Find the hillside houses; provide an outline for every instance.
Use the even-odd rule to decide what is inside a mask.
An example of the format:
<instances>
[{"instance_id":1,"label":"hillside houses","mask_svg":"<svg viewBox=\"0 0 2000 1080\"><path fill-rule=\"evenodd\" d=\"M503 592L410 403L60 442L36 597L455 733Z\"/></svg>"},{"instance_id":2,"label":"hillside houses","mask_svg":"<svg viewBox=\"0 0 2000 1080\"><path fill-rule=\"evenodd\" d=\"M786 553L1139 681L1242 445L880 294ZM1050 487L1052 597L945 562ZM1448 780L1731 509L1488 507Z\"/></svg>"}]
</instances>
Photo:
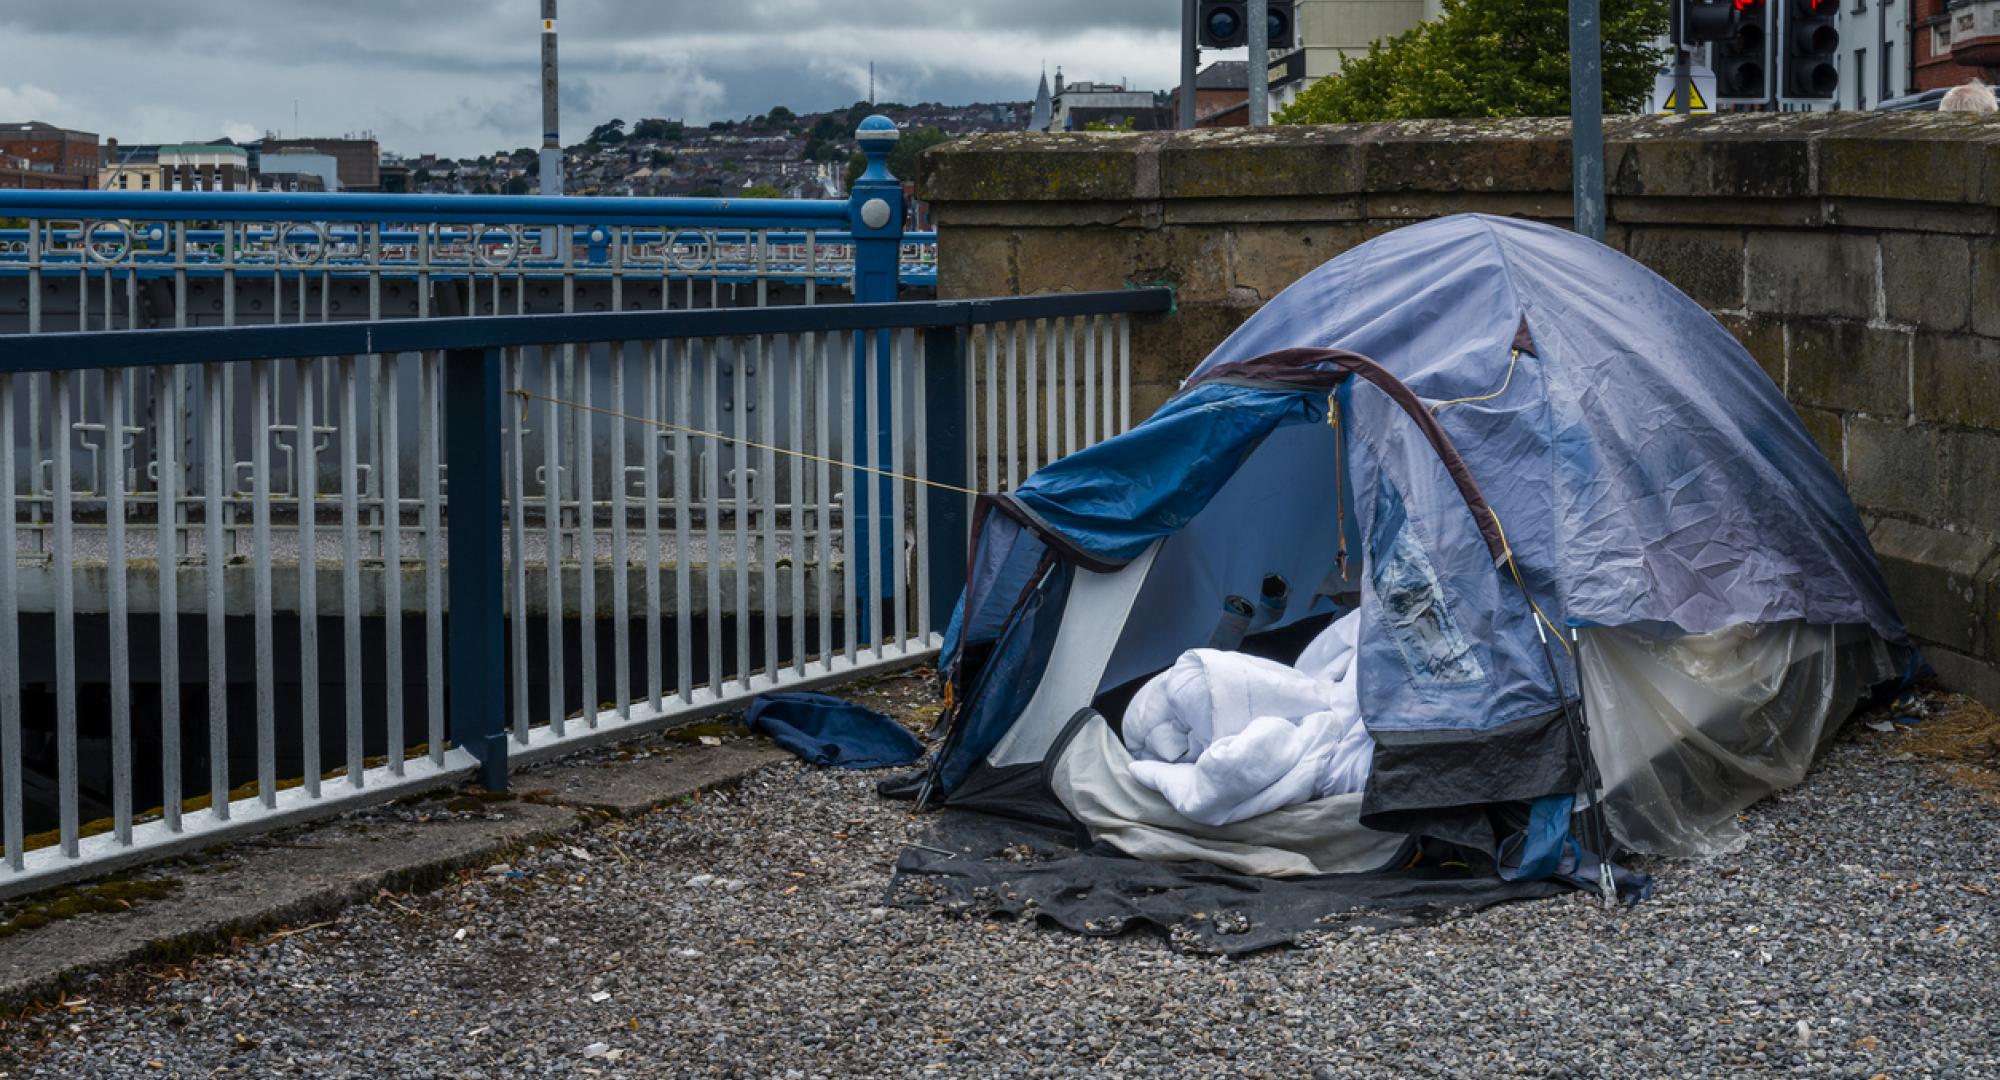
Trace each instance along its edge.
<instances>
[{"instance_id":1,"label":"hillside houses","mask_svg":"<svg viewBox=\"0 0 2000 1080\"><path fill-rule=\"evenodd\" d=\"M766 115L696 127L670 120L608 121L594 129L587 140L565 149L565 187L571 195L728 196L753 191L760 196L836 197L844 191L855 123L870 112L881 112L905 129L935 128L950 137L1020 128L1028 113L1025 103L993 103L953 106L931 103L912 106L858 104L851 109L798 115L780 107ZM528 147L458 160L428 154L407 156L401 161L411 172L411 191L447 193L531 194L537 187L536 151Z\"/></svg>"}]
</instances>

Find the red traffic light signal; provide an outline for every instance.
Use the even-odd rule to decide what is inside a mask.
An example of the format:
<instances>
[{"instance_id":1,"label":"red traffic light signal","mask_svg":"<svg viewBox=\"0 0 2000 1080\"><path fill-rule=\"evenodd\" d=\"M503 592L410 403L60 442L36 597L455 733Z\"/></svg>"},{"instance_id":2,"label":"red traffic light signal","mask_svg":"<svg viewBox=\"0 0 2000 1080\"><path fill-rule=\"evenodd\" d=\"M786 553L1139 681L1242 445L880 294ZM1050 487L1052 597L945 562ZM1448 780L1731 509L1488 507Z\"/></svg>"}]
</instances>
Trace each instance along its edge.
<instances>
[{"instance_id":1,"label":"red traffic light signal","mask_svg":"<svg viewBox=\"0 0 2000 1080\"><path fill-rule=\"evenodd\" d=\"M1768 0L1732 0L1732 10L1727 32L1713 43L1712 64L1717 78L1716 99L1720 105L1765 105L1771 100L1771 88L1769 78L1769 24L1771 15Z\"/></svg>"},{"instance_id":2,"label":"red traffic light signal","mask_svg":"<svg viewBox=\"0 0 2000 1080\"><path fill-rule=\"evenodd\" d=\"M1780 100L1805 103L1830 101L1835 97L1839 85L1838 55L1840 36L1836 22L1837 0L1777 0L1781 5L1781 31L1777 40L1780 75Z\"/></svg>"}]
</instances>

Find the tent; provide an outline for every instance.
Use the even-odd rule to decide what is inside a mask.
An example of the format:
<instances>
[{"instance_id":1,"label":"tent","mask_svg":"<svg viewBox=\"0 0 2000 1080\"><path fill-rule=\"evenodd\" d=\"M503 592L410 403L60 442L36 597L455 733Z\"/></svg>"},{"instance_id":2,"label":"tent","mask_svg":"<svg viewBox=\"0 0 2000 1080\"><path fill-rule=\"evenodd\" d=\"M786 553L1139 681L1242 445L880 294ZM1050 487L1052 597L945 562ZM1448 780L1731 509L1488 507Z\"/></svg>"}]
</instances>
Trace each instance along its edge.
<instances>
[{"instance_id":1,"label":"tent","mask_svg":"<svg viewBox=\"0 0 2000 1080\"><path fill-rule=\"evenodd\" d=\"M1159 411L1134 429L1046 466L1013 492L978 499L966 588L945 639L945 735L912 792L924 801L1074 828L1126 855L1274 878L1373 873L1409 864L1421 842L1489 853L1500 878L1605 881L1614 851L1689 855L1732 846L1740 809L1800 779L1818 750L1868 692L1909 676L1918 663L1859 519L1836 474L1758 363L1705 310L1642 265L1572 232L1520 220L1463 214L1395 230L1340 255L1271 300L1208 357ZM1136 690L1192 648L1216 642L1286 661L1333 618L1358 610L1354 666L1361 720L1374 744L1364 787L1218 825L1192 820L1135 779L1119 723Z\"/></svg>"}]
</instances>

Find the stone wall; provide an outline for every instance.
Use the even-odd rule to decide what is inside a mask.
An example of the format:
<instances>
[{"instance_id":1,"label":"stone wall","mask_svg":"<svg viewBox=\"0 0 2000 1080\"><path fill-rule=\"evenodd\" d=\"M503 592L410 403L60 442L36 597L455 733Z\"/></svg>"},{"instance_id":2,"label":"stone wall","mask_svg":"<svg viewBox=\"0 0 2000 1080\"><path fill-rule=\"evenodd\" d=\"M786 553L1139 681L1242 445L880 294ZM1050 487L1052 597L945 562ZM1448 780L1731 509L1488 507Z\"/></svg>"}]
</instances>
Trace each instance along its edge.
<instances>
[{"instance_id":1,"label":"stone wall","mask_svg":"<svg viewBox=\"0 0 2000 1080\"><path fill-rule=\"evenodd\" d=\"M1906 619L1946 681L2000 706L2000 118L1937 114L1759 114L1701 118L1625 117L1607 123L1608 243L1655 269L1710 309L1757 357L1845 478L1866 519ZM1128 134L998 135L955 141L922 157L918 193L931 202L941 236L940 295L962 297L1168 284L1177 290L1177 311L1134 327L1136 411L1153 408L1233 328L1300 275L1361 241L1415 221L1469 210L1567 223L1572 215L1566 121L1522 120Z\"/></svg>"}]
</instances>

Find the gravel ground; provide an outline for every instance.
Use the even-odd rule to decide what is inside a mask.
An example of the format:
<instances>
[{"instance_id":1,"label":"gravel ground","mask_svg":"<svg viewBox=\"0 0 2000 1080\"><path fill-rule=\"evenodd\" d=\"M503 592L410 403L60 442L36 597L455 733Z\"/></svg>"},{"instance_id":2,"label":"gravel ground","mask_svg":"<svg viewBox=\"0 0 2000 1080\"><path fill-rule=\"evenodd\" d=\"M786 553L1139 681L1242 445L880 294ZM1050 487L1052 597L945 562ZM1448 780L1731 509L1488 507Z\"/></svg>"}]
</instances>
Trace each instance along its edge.
<instances>
[{"instance_id":1,"label":"gravel ground","mask_svg":"<svg viewBox=\"0 0 2000 1080\"><path fill-rule=\"evenodd\" d=\"M2000 806L1903 751L1902 736L1853 727L1803 786L1752 808L1745 851L1713 860L1653 862L1658 898L1615 913L1580 895L1500 907L1430 927L1332 934L1308 946L1232 961L1175 953L1156 935L1088 939L1028 923L990 922L876 906L899 847L925 827L871 792L875 776L780 765L737 790L591 831L424 897L382 897L327 926L268 939L176 971L131 973L94 988L87 1001L0 1027L0 1077L1035 1076L1710 1076L1734 1073L1856 1077L1999 1077Z\"/></svg>"}]
</instances>

